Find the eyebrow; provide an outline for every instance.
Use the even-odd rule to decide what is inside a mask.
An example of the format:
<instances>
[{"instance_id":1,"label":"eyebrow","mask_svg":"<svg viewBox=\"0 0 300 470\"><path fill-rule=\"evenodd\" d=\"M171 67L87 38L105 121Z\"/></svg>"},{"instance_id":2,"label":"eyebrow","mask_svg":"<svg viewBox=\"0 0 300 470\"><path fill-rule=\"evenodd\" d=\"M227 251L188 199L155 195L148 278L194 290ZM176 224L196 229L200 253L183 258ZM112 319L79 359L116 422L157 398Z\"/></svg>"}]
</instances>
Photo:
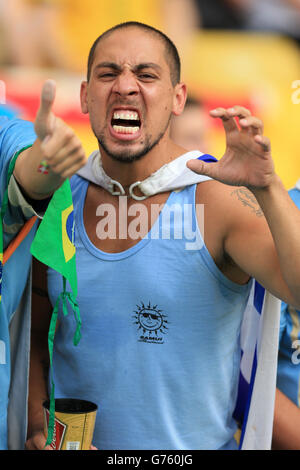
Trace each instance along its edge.
<instances>
[{"instance_id":1,"label":"eyebrow","mask_svg":"<svg viewBox=\"0 0 300 470\"><path fill-rule=\"evenodd\" d=\"M159 71L161 70L161 68L158 64L150 62L146 62L148 63L141 63L133 67L133 71L138 71L149 68L153 68ZM100 68L109 68L117 71L121 71L122 67L117 64L113 62L101 62L95 66L95 70L99 69Z\"/></svg>"},{"instance_id":2,"label":"eyebrow","mask_svg":"<svg viewBox=\"0 0 300 470\"><path fill-rule=\"evenodd\" d=\"M161 68L158 64L149 62L150 63L143 63L139 64L133 68L138 71L139 71L143 69L149 68L153 68L159 71Z\"/></svg>"}]
</instances>

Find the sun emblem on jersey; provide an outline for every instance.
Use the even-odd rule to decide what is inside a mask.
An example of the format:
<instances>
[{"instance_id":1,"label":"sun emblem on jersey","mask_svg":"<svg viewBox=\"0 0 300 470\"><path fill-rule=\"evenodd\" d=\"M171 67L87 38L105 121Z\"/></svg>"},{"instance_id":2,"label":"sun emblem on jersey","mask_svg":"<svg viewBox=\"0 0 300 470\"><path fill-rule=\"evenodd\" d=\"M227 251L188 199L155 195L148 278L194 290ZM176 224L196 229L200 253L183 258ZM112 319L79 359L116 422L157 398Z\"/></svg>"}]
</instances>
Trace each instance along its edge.
<instances>
[{"instance_id":1,"label":"sun emblem on jersey","mask_svg":"<svg viewBox=\"0 0 300 470\"><path fill-rule=\"evenodd\" d=\"M168 322L167 317L156 305L151 306L150 301L146 307L142 301L141 305L137 305L137 309L134 313L133 317L134 319L134 323L138 328L138 333L140 333L139 341L151 343L164 343L164 339L163 335L167 333L168 328L167 326Z\"/></svg>"}]
</instances>

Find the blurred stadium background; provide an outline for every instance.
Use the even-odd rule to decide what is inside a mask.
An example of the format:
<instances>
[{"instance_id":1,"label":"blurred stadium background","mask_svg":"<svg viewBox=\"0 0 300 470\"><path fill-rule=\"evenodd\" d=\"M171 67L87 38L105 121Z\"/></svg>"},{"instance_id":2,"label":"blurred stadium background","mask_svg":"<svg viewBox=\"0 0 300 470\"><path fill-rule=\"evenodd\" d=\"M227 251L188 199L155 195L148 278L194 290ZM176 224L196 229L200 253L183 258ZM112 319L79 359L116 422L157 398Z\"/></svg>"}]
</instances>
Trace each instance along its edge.
<instances>
[{"instance_id":1,"label":"blurred stadium background","mask_svg":"<svg viewBox=\"0 0 300 470\"><path fill-rule=\"evenodd\" d=\"M287 33L276 24L273 28L268 25L246 26L245 21L240 24L226 23L226 15L218 22L210 21L205 12L208 2L198 2L198 7L203 5L203 16L197 20L195 7L190 0L13 0L0 0L0 114L15 115L33 121L39 104L39 94L43 80L53 78L57 83L56 113L73 127L81 139L88 154L96 148L97 144L90 129L88 118L80 112L79 92L81 81L85 79L87 56L92 43L103 31L117 23L129 20L141 21L161 29L171 37L179 48L182 60L182 80L186 82L190 93L202 101L207 111L213 107L240 104L247 107L265 122L265 133L271 139L276 169L288 189L300 178L300 39ZM218 158L222 156L225 144L223 128L220 123L210 118L206 133L210 152ZM215 19L225 4L233 9L248 0L210 0L210 7L215 6ZM298 0L286 0L289 9L294 8L295 18L300 23L300 5ZM261 0L260 7L263 16L263 3L267 5L270 0ZM272 0L274 3L285 3L285 0ZM281 14L282 21L288 21Z\"/></svg>"}]
</instances>

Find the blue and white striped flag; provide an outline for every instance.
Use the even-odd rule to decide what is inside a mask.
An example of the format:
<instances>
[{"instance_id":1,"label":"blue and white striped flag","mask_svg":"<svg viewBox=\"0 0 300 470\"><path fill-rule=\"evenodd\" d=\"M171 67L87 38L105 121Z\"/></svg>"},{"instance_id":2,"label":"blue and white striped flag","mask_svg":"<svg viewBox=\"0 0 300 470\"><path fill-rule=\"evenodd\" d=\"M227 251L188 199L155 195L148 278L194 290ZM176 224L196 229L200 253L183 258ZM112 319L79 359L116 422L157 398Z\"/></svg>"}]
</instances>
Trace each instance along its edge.
<instances>
[{"instance_id":1,"label":"blue and white striped flag","mask_svg":"<svg viewBox=\"0 0 300 470\"><path fill-rule=\"evenodd\" d=\"M242 428L239 446L240 450L267 450L271 448L276 386L277 365L281 301L264 289L257 281L254 280L242 322L240 339L241 345L241 355L239 384L237 400L233 417L241 424Z\"/></svg>"}]
</instances>

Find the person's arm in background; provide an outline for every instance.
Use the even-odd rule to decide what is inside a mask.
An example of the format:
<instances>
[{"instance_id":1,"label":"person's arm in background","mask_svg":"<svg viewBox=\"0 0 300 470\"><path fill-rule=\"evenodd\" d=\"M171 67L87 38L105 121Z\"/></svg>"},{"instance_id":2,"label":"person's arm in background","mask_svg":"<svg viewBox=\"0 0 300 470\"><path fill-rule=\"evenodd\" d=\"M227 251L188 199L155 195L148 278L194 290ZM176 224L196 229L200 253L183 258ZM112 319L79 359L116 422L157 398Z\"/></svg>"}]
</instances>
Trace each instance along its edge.
<instances>
[{"instance_id":1,"label":"person's arm in background","mask_svg":"<svg viewBox=\"0 0 300 470\"><path fill-rule=\"evenodd\" d=\"M300 408L294 403L284 394L278 389L276 389L275 407L274 414L273 434L272 449L275 450L300 450Z\"/></svg>"},{"instance_id":2,"label":"person's arm in background","mask_svg":"<svg viewBox=\"0 0 300 470\"><path fill-rule=\"evenodd\" d=\"M73 130L53 114L52 109L55 97L55 83L49 80L44 83L41 95L41 101L39 110L37 114L34 126L37 138L32 147L22 152L17 159L14 171L14 176L21 187L25 195L32 199L39 200L48 198L63 182L67 178L71 176L86 163L86 157L84 151L80 142ZM43 161L49 166L48 173L39 171L40 166Z\"/></svg>"},{"instance_id":3,"label":"person's arm in background","mask_svg":"<svg viewBox=\"0 0 300 470\"><path fill-rule=\"evenodd\" d=\"M44 448L46 440L43 430L44 420L42 403L49 398L47 389L49 365L48 338L48 332L50 323L52 308L47 292L46 266L34 259L33 263L32 286L32 312L31 335L31 347L30 364L29 387L28 412L28 427L26 447L27 450L40 450ZM44 450L52 450L51 446L47 446Z\"/></svg>"}]
</instances>

